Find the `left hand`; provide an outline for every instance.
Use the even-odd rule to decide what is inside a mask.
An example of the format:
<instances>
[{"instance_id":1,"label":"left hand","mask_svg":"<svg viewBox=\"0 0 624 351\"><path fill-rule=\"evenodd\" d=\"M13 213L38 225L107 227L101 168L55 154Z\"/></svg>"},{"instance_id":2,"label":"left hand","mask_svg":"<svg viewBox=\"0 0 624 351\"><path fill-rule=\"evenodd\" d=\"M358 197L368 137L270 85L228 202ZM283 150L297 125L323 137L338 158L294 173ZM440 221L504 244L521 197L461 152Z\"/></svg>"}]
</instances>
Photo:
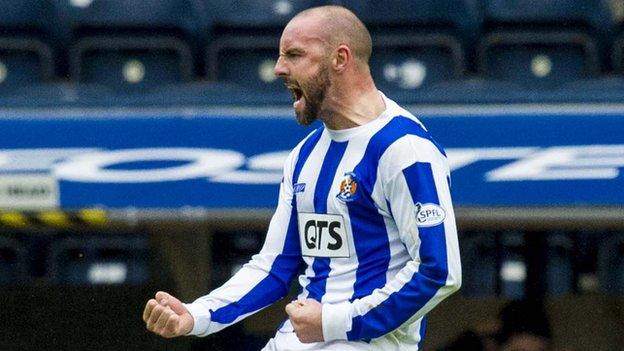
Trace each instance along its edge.
<instances>
[{"instance_id":1,"label":"left hand","mask_svg":"<svg viewBox=\"0 0 624 351\"><path fill-rule=\"evenodd\" d=\"M293 301L288 304L285 309L293 326L295 332L299 340L303 343L307 343L320 342L324 341L322 326L322 304L315 300L311 299Z\"/></svg>"}]
</instances>

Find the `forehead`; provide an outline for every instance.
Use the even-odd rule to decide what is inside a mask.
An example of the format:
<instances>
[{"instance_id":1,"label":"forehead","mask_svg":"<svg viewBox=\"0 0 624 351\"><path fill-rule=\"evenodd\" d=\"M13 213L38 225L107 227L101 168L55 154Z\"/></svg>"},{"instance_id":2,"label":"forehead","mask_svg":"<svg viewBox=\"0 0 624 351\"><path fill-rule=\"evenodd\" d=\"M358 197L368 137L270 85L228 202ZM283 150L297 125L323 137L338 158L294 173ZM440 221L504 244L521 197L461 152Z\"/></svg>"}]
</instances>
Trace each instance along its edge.
<instances>
[{"instance_id":1,"label":"forehead","mask_svg":"<svg viewBox=\"0 0 624 351\"><path fill-rule=\"evenodd\" d=\"M280 49L285 50L297 46L306 46L325 43L325 41L322 37L322 29L320 20L308 17L304 17L302 18L295 18L288 23L284 30L280 39Z\"/></svg>"}]
</instances>

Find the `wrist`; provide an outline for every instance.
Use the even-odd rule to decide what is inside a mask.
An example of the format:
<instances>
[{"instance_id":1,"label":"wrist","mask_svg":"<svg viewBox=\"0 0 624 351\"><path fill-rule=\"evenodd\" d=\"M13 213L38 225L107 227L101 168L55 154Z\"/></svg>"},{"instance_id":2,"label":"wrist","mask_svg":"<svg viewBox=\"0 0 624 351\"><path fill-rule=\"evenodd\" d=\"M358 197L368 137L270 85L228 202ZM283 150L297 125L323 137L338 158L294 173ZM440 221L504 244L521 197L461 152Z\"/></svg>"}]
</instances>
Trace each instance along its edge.
<instances>
[{"instance_id":1,"label":"wrist","mask_svg":"<svg viewBox=\"0 0 624 351\"><path fill-rule=\"evenodd\" d=\"M198 336L205 335L208 331L209 326L211 319L210 311L200 303L193 303L189 304L183 304L187 309L193 320L193 328L185 335L191 335Z\"/></svg>"},{"instance_id":2,"label":"wrist","mask_svg":"<svg viewBox=\"0 0 624 351\"><path fill-rule=\"evenodd\" d=\"M341 340L347 340L347 331L351 330L352 323L351 314L351 304L347 302L339 304L328 304L326 303L322 305L322 328L324 341Z\"/></svg>"}]
</instances>

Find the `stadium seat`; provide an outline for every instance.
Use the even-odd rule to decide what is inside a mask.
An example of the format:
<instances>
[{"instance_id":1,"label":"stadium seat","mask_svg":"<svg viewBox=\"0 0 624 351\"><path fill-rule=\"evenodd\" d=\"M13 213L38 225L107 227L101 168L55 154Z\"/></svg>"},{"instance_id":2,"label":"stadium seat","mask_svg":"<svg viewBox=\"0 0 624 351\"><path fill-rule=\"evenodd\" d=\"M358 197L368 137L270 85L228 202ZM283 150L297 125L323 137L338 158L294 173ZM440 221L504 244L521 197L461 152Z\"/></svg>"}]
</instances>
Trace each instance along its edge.
<instances>
[{"instance_id":1,"label":"stadium seat","mask_svg":"<svg viewBox=\"0 0 624 351\"><path fill-rule=\"evenodd\" d=\"M408 0L374 1L344 0L335 2L342 5L351 10L367 25L372 32L385 32L405 29L418 32L450 32L454 35L463 38L470 38L477 35L481 14L479 0Z\"/></svg>"},{"instance_id":2,"label":"stadium seat","mask_svg":"<svg viewBox=\"0 0 624 351\"><path fill-rule=\"evenodd\" d=\"M22 38L0 37L0 95L4 95L11 92L16 88L27 85L51 81L54 76L54 60L51 48L43 42L38 39L32 38Z\"/></svg>"},{"instance_id":3,"label":"stadium seat","mask_svg":"<svg viewBox=\"0 0 624 351\"><path fill-rule=\"evenodd\" d=\"M579 32L560 32L508 31L504 32L498 31L489 34L482 39L477 50L478 70L485 78L514 82L520 84L529 89L551 89L560 87L572 81L591 78L597 76L600 70L599 57L596 44L590 36Z\"/></svg>"},{"instance_id":4,"label":"stadium seat","mask_svg":"<svg viewBox=\"0 0 624 351\"><path fill-rule=\"evenodd\" d=\"M94 35L109 35L124 34L140 32L146 35L153 34L174 33L185 36L201 35L207 24L205 15L200 7L196 6L196 1L186 0L53 0L59 20L65 25L66 34L73 38Z\"/></svg>"},{"instance_id":5,"label":"stadium seat","mask_svg":"<svg viewBox=\"0 0 624 351\"><path fill-rule=\"evenodd\" d=\"M146 239L138 236L120 237L113 238L102 236L100 237L69 237L53 243L50 248L48 263L50 279L55 284L80 286L91 285L141 285L149 280L149 251Z\"/></svg>"},{"instance_id":6,"label":"stadium seat","mask_svg":"<svg viewBox=\"0 0 624 351\"><path fill-rule=\"evenodd\" d=\"M600 287L601 292L611 295L624 295L624 233L620 233L609 237L605 239L599 244L598 251L598 264L597 268Z\"/></svg>"},{"instance_id":7,"label":"stadium seat","mask_svg":"<svg viewBox=\"0 0 624 351\"><path fill-rule=\"evenodd\" d=\"M70 75L73 82L103 84L116 90L125 92L138 91L142 92L159 85L190 81L193 77L193 61L190 48L183 42L174 37L98 37L81 38L70 48Z\"/></svg>"},{"instance_id":8,"label":"stadium seat","mask_svg":"<svg viewBox=\"0 0 624 351\"><path fill-rule=\"evenodd\" d=\"M2 36L11 37L31 37L50 42L56 35L55 31L57 23L54 13L54 8L51 0L0 0L0 25Z\"/></svg>"},{"instance_id":9,"label":"stadium seat","mask_svg":"<svg viewBox=\"0 0 624 351\"><path fill-rule=\"evenodd\" d=\"M524 249L524 234L519 232L504 232L497 235L501 235L500 240L501 259L500 266L500 292L503 297L514 299L522 299L525 295L526 286L527 264Z\"/></svg>"},{"instance_id":10,"label":"stadium seat","mask_svg":"<svg viewBox=\"0 0 624 351\"><path fill-rule=\"evenodd\" d=\"M551 25L565 25L567 22L571 26L579 22L583 22L587 19L589 10L593 10L593 8L588 6L591 1L585 0L559 0L555 1L551 0L485 0L485 16L487 21L502 23L550 24Z\"/></svg>"},{"instance_id":11,"label":"stadium seat","mask_svg":"<svg viewBox=\"0 0 624 351\"><path fill-rule=\"evenodd\" d=\"M65 37L68 44L70 78L75 82L104 84L120 91L143 91L156 85L187 81L194 77L193 52L201 47L205 41L207 30L207 22L193 1L159 0L108 0L74 1L55 0L57 5L57 14L66 26Z\"/></svg>"},{"instance_id":12,"label":"stadium seat","mask_svg":"<svg viewBox=\"0 0 624 351\"><path fill-rule=\"evenodd\" d=\"M517 82L530 89L554 89L574 80L592 78L600 72L600 59L599 44L596 38L595 15L599 12L593 0L563 0L559 1L545 0L486 0L484 6L484 34L477 46L477 64L479 72L487 78Z\"/></svg>"},{"instance_id":13,"label":"stadium seat","mask_svg":"<svg viewBox=\"0 0 624 351\"><path fill-rule=\"evenodd\" d=\"M279 36L263 36L229 35L217 38L209 47L207 54L207 70L209 79L213 81L232 83L255 90L262 91L270 90L275 92L285 90L283 82L274 75L274 67L278 56Z\"/></svg>"},{"instance_id":14,"label":"stadium seat","mask_svg":"<svg viewBox=\"0 0 624 351\"><path fill-rule=\"evenodd\" d=\"M241 0L236 2L236 11L231 10L233 5L231 1L223 0L203 0L209 13L211 14L213 24L218 27L225 30L229 30L256 28L274 28L279 29L284 25L297 13L307 8L323 5L329 3L326 1L310 0Z\"/></svg>"},{"instance_id":15,"label":"stadium seat","mask_svg":"<svg viewBox=\"0 0 624 351\"><path fill-rule=\"evenodd\" d=\"M411 92L428 87L438 82L463 78L465 68L464 49L469 39L476 35L478 18L475 1L419 0L396 0L385 2L348 0L338 2L359 16L369 29L373 37L373 54L371 60L371 71L380 89L392 95L406 91Z\"/></svg>"},{"instance_id":16,"label":"stadium seat","mask_svg":"<svg viewBox=\"0 0 624 351\"><path fill-rule=\"evenodd\" d=\"M264 234L262 231L218 231L214 233L212 247L212 259L214 267L212 277L212 282L213 286L219 286L226 282L233 275L245 264L250 260L251 256L258 252L262 246Z\"/></svg>"},{"instance_id":17,"label":"stadium seat","mask_svg":"<svg viewBox=\"0 0 624 351\"><path fill-rule=\"evenodd\" d=\"M612 64L616 73L620 76L624 76L624 33L622 33L614 40L612 48L611 56Z\"/></svg>"},{"instance_id":18,"label":"stadium seat","mask_svg":"<svg viewBox=\"0 0 624 351\"><path fill-rule=\"evenodd\" d=\"M462 287L461 291L462 295L470 297L491 296L495 296L498 276L496 262L497 258L495 237L496 233L490 232L465 232L460 235L460 249L462 265Z\"/></svg>"},{"instance_id":19,"label":"stadium seat","mask_svg":"<svg viewBox=\"0 0 624 351\"><path fill-rule=\"evenodd\" d=\"M274 76L273 69L278 55L279 39L284 25L297 13L307 8L325 4L325 1L311 0L300 1L278 0L248 0L238 1L236 5L238 11L232 11L232 2L223 0L215 1L205 1L206 5L212 16L213 30L211 34L212 39L206 49L206 68L208 79L213 81L238 84L256 91L280 91L284 89L282 81Z\"/></svg>"},{"instance_id":20,"label":"stadium seat","mask_svg":"<svg viewBox=\"0 0 624 351\"><path fill-rule=\"evenodd\" d=\"M574 264L573 259L574 255L573 248L574 244L569 236L563 233L547 233L546 270L546 291L549 296L557 296L574 292L574 272L573 268Z\"/></svg>"},{"instance_id":21,"label":"stadium seat","mask_svg":"<svg viewBox=\"0 0 624 351\"><path fill-rule=\"evenodd\" d=\"M27 255L26 251L19 241L8 237L0 237L0 285L7 285L23 283L28 280L28 276Z\"/></svg>"},{"instance_id":22,"label":"stadium seat","mask_svg":"<svg viewBox=\"0 0 624 351\"><path fill-rule=\"evenodd\" d=\"M50 43L54 43L55 36L54 32L55 24L51 2L47 0L38 1L34 0L0 0L0 55L0 96L17 87L51 80L54 75L54 53Z\"/></svg>"},{"instance_id":23,"label":"stadium seat","mask_svg":"<svg viewBox=\"0 0 624 351\"><path fill-rule=\"evenodd\" d=\"M370 62L371 72L379 89L391 94L403 91L409 92L422 88L429 87L436 83L461 79L464 73L465 67L461 43L450 35L438 33L439 34L381 35L373 36L373 54Z\"/></svg>"}]
</instances>

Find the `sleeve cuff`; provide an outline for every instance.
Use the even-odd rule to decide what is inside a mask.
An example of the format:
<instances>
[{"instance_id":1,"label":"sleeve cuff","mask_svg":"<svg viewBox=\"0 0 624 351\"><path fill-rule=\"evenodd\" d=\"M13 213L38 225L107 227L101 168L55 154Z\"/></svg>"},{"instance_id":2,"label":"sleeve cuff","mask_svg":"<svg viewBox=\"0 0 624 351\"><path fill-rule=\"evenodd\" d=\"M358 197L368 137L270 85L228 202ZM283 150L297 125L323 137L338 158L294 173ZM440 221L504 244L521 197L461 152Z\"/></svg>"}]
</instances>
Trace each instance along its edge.
<instances>
[{"instance_id":1,"label":"sleeve cuff","mask_svg":"<svg viewBox=\"0 0 624 351\"><path fill-rule=\"evenodd\" d=\"M327 342L335 340L347 340L347 331L350 331L352 326L351 311L351 304L347 302L348 303L336 304L322 304L322 325L324 341Z\"/></svg>"},{"instance_id":2,"label":"sleeve cuff","mask_svg":"<svg viewBox=\"0 0 624 351\"><path fill-rule=\"evenodd\" d=\"M193 318L194 322L193 329L186 335L202 336L208 334L209 326L211 319L210 311L204 306L200 304L195 302L190 304L184 304Z\"/></svg>"}]
</instances>

